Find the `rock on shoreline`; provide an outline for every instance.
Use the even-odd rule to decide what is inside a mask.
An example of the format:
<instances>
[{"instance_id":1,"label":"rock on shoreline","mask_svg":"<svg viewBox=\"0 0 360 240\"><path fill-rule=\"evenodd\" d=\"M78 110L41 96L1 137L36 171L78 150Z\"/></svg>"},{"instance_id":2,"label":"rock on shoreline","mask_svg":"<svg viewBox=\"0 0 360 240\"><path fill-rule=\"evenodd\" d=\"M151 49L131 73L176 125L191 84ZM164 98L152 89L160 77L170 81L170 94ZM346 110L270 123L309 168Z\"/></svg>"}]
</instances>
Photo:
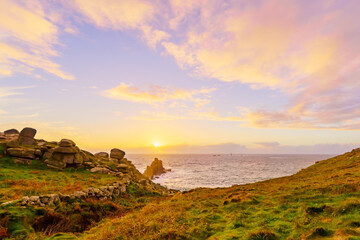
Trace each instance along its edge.
<instances>
[{"instance_id":1,"label":"rock on shoreline","mask_svg":"<svg viewBox=\"0 0 360 240\"><path fill-rule=\"evenodd\" d=\"M149 178L152 179L156 176L163 174L169 171L171 171L171 169L165 169L163 166L162 160L160 160L157 158L155 158L153 162L152 162L150 166L147 166L147 167L143 175L144 175Z\"/></svg>"}]
</instances>

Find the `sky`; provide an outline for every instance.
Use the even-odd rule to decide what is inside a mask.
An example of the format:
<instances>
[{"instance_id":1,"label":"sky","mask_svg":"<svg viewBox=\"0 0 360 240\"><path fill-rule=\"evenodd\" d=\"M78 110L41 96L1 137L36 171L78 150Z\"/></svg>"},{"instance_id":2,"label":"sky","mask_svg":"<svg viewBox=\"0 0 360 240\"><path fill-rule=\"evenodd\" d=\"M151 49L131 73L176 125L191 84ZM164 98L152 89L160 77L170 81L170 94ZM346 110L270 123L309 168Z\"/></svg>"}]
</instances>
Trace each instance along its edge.
<instances>
[{"instance_id":1,"label":"sky","mask_svg":"<svg viewBox=\"0 0 360 240\"><path fill-rule=\"evenodd\" d=\"M37 137L57 141L63 138L71 138L82 148L95 151L118 147L129 153L321 153L337 154L360 146L360 23L359 18L360 2L356 0L289 0L285 1L237 0L232 1L208 0L151 0L61 0L57 1L35 0L0 0L0 131L12 128L34 127L38 130Z\"/></svg>"}]
</instances>

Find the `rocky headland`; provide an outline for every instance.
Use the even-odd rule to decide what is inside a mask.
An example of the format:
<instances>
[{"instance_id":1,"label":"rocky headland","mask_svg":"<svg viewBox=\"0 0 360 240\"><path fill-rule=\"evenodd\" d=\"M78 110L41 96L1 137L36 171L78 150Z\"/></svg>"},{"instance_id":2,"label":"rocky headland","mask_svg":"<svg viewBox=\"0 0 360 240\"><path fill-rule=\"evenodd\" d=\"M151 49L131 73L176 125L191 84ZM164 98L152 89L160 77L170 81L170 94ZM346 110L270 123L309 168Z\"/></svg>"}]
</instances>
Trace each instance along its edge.
<instances>
[{"instance_id":1,"label":"rocky headland","mask_svg":"<svg viewBox=\"0 0 360 240\"><path fill-rule=\"evenodd\" d=\"M170 171L172 170L170 169L165 169L163 166L163 162L157 158L155 158L151 164L149 167L148 165L143 175L151 179L153 179L158 176Z\"/></svg>"}]
</instances>

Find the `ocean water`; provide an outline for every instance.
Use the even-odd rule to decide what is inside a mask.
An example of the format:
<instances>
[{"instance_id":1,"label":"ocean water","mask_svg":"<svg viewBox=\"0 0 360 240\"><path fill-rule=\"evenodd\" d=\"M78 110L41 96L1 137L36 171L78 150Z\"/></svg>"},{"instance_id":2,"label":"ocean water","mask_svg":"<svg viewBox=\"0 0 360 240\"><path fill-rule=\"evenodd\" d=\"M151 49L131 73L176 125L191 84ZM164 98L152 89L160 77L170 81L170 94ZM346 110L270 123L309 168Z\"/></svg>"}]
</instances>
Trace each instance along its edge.
<instances>
[{"instance_id":1,"label":"ocean water","mask_svg":"<svg viewBox=\"0 0 360 240\"><path fill-rule=\"evenodd\" d=\"M227 187L238 184L243 184L256 182L278 177L291 175L313 164L317 161L326 159L332 157L331 155L289 155L237 154L222 154L218 155L202 154L164 154L160 155L140 154L130 154L126 157L132 161L139 171L143 173L147 165L150 165L155 156L163 161L163 166L167 169L171 169L171 171L163 174L153 181L169 188L181 190L187 190L199 187Z\"/></svg>"}]
</instances>

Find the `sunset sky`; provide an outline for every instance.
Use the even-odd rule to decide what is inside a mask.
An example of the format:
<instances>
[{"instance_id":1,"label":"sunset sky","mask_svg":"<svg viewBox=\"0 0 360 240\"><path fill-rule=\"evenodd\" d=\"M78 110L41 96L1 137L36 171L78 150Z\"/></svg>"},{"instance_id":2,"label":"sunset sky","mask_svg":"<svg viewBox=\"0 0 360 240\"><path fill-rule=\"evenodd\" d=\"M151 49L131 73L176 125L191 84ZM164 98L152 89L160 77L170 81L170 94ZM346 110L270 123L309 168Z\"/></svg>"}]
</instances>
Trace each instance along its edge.
<instances>
[{"instance_id":1,"label":"sunset sky","mask_svg":"<svg viewBox=\"0 0 360 240\"><path fill-rule=\"evenodd\" d=\"M360 146L360 0L310 0L284 1L236 0L232 1L190 0L147 1L137 0L61 0L57 1L15 0L0 0L0 131L12 128L35 127L38 131L37 137L49 140L72 139L82 148L94 151L119 147L127 152L216 153L340 153Z\"/></svg>"}]
</instances>

